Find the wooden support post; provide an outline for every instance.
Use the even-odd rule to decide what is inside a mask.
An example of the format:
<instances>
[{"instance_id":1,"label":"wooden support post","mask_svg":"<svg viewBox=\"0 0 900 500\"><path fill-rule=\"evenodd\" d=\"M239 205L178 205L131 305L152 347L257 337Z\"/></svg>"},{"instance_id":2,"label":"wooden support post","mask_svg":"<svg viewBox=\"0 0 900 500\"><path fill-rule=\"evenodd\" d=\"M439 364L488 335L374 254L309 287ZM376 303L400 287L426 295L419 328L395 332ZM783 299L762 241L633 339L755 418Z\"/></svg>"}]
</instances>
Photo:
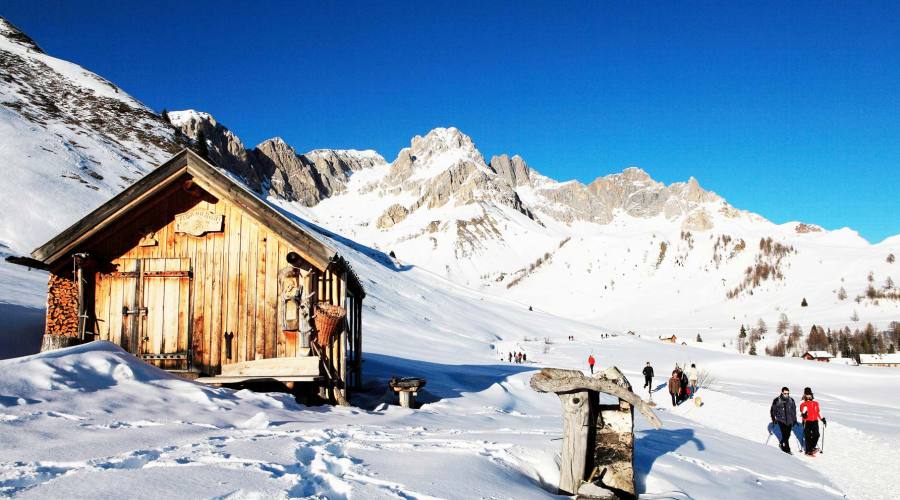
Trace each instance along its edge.
<instances>
[{"instance_id":1,"label":"wooden support post","mask_svg":"<svg viewBox=\"0 0 900 500\"><path fill-rule=\"evenodd\" d=\"M559 495L571 495L575 494L586 473L590 408L588 391L575 391L577 392L558 393L562 405L563 417L563 439L560 463Z\"/></svg>"},{"instance_id":2,"label":"wooden support post","mask_svg":"<svg viewBox=\"0 0 900 500\"><path fill-rule=\"evenodd\" d=\"M78 337L72 337L63 335L45 334L42 338L42 344L39 352L44 352L83 344L85 341Z\"/></svg>"},{"instance_id":3,"label":"wooden support post","mask_svg":"<svg viewBox=\"0 0 900 500\"><path fill-rule=\"evenodd\" d=\"M587 377L580 371L546 368L531 378L530 385L537 392L555 392L561 400L564 425L563 443L561 452L559 493L569 495L577 494L581 498L609 498L612 493L614 497L635 498L633 471L633 408L637 407L657 429L662 425L648 404L631 391L631 386L619 370L613 367L594 377ZM619 397L619 404L599 405L599 392Z\"/></svg>"},{"instance_id":4,"label":"wooden support post","mask_svg":"<svg viewBox=\"0 0 900 500\"><path fill-rule=\"evenodd\" d=\"M407 408L413 408L415 403L414 404L416 392L407 391L398 391L400 406Z\"/></svg>"}]
</instances>

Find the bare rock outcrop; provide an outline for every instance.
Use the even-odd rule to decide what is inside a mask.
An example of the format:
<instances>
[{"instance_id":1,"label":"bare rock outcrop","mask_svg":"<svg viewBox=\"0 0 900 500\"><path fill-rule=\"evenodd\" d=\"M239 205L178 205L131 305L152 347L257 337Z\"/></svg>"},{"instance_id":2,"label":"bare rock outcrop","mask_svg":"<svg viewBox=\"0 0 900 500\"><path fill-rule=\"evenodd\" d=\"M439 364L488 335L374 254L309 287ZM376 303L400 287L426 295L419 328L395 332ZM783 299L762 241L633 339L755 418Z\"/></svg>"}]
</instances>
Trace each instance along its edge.
<instances>
[{"instance_id":1,"label":"bare rock outcrop","mask_svg":"<svg viewBox=\"0 0 900 500\"><path fill-rule=\"evenodd\" d=\"M526 164L524 160L518 155L510 157L504 154L492 157L489 164L492 169L500 176L508 180L511 186L516 187L527 185L531 185L531 170Z\"/></svg>"},{"instance_id":2,"label":"bare rock outcrop","mask_svg":"<svg viewBox=\"0 0 900 500\"><path fill-rule=\"evenodd\" d=\"M385 211L376 221L376 226L380 229L387 229L404 220L409 215L409 210L405 207L399 204L393 204L385 210Z\"/></svg>"},{"instance_id":3,"label":"bare rock outcrop","mask_svg":"<svg viewBox=\"0 0 900 500\"><path fill-rule=\"evenodd\" d=\"M208 158L212 163L233 173L246 182L252 189L260 191L266 177L253 163L251 158L240 139L227 128L216 121L210 114L192 110L168 112L168 117L172 124L178 128L189 138L193 141L198 149L203 149L203 145L195 144L199 141L206 141L205 148L208 152Z\"/></svg>"},{"instance_id":4,"label":"bare rock outcrop","mask_svg":"<svg viewBox=\"0 0 900 500\"><path fill-rule=\"evenodd\" d=\"M706 210L701 208L692 212L686 217L682 223L682 231L700 232L709 230L713 228L713 223L710 215Z\"/></svg>"}]
</instances>

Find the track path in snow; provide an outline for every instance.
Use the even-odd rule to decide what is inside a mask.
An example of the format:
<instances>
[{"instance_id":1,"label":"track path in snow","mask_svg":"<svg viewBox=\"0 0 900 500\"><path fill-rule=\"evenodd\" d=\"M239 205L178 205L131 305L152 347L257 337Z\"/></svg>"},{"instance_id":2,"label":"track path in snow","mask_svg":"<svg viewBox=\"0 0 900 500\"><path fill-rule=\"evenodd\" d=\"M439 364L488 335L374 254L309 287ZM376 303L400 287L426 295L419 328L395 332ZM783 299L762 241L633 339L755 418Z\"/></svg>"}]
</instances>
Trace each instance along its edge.
<instances>
[{"instance_id":1,"label":"track path in snow","mask_svg":"<svg viewBox=\"0 0 900 500\"><path fill-rule=\"evenodd\" d=\"M800 449L799 426L789 442L796 458L821 473L842 489L846 497L852 499L893 500L900 498L900 482L896 477L896 471L900 470L900 455L885 441L855 428L840 423L832 419L825 433L824 452L814 458L805 456ZM780 453L777 436L768 436L769 408L762 404L715 391L703 390L698 393L704 403L700 408L689 402L673 409L663 404L664 411L679 415L709 427L750 440L757 440L773 448L773 453ZM736 414L746 418L735 419ZM747 417L756 415L760 416L755 419Z\"/></svg>"}]
</instances>

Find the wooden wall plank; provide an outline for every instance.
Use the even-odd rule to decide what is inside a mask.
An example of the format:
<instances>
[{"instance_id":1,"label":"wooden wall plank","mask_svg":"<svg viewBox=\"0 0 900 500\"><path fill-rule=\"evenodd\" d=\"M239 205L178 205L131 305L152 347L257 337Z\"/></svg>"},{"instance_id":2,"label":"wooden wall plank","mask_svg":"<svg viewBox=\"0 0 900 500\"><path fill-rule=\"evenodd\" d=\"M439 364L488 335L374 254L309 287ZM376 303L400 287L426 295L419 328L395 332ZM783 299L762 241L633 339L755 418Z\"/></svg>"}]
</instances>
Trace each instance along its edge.
<instances>
[{"instance_id":1,"label":"wooden wall plank","mask_svg":"<svg viewBox=\"0 0 900 500\"><path fill-rule=\"evenodd\" d=\"M110 294L111 276L100 272L95 272L95 295L94 300L95 310L94 314L95 318L95 327L94 329L98 339L113 342L118 344L117 339L113 339L110 335L109 324Z\"/></svg>"},{"instance_id":2,"label":"wooden wall plank","mask_svg":"<svg viewBox=\"0 0 900 500\"><path fill-rule=\"evenodd\" d=\"M227 253L228 267L223 281L226 285L225 299L223 306L226 317L224 332L234 334L231 345L232 349L232 358L226 360L225 343L223 338L221 361L223 365L237 360L237 345L239 341L238 320L238 313L240 265L241 256L240 249L242 227L241 212L237 207L230 204L229 215L232 221L231 230L225 234L229 244Z\"/></svg>"},{"instance_id":3,"label":"wooden wall plank","mask_svg":"<svg viewBox=\"0 0 900 500\"><path fill-rule=\"evenodd\" d=\"M125 293L124 291L126 280L122 278L111 278L109 288L109 334L110 338L118 339L117 344L130 351L132 347L127 343L129 339L127 335L123 335L123 321L122 308L124 304L130 307L130 302L124 302ZM117 270L124 271L124 263L121 263Z\"/></svg>"},{"instance_id":4,"label":"wooden wall plank","mask_svg":"<svg viewBox=\"0 0 900 500\"><path fill-rule=\"evenodd\" d=\"M188 340L190 305L190 289L191 279L186 278L167 278L177 282L178 292L178 297L177 308L178 312L176 336L176 352L188 352ZM178 263L179 271L191 271L190 258L180 258Z\"/></svg>"},{"instance_id":5,"label":"wooden wall plank","mask_svg":"<svg viewBox=\"0 0 900 500\"><path fill-rule=\"evenodd\" d=\"M237 292L237 331L235 335L236 343L234 353L238 362L246 361L250 339L248 334L249 326L248 301L250 270L252 263L250 244L253 229L255 225L249 216L241 214L240 252L238 261Z\"/></svg>"},{"instance_id":6,"label":"wooden wall plank","mask_svg":"<svg viewBox=\"0 0 900 500\"><path fill-rule=\"evenodd\" d=\"M226 232L214 235L212 245L212 251L210 256L212 272L207 278L211 281L209 290L211 299L208 317L212 327L208 330L209 344L209 374L218 374L221 363L222 339L224 332L224 325L225 313L222 306L225 293L224 279L226 270L225 249L227 248L225 235L230 230L232 222L229 216L227 205L223 200L216 204L216 213L225 215L224 227Z\"/></svg>"},{"instance_id":7,"label":"wooden wall plank","mask_svg":"<svg viewBox=\"0 0 900 500\"><path fill-rule=\"evenodd\" d=\"M266 248L267 234L264 228L260 226L258 232L256 245L257 259L256 257L257 267L254 275L255 283L255 296L251 299L253 303L253 307L251 310L254 315L253 321L254 325L252 332L254 336L254 351L251 359L265 359L265 304L266 272L267 252Z\"/></svg>"},{"instance_id":8,"label":"wooden wall plank","mask_svg":"<svg viewBox=\"0 0 900 500\"><path fill-rule=\"evenodd\" d=\"M265 292L265 335L264 358L272 358L277 356L277 341L281 328L277 305L279 289L277 278L279 259L279 240L275 235L267 231L266 251Z\"/></svg>"},{"instance_id":9,"label":"wooden wall plank","mask_svg":"<svg viewBox=\"0 0 900 500\"><path fill-rule=\"evenodd\" d=\"M282 317L283 301L281 297L276 297L277 311L277 316L279 324L276 333L276 357L286 357L294 355L287 352L285 338L280 323L280 318ZM288 248L279 238L278 245L278 256L276 260L279 268L286 264L286 257L288 252Z\"/></svg>"},{"instance_id":10,"label":"wooden wall plank","mask_svg":"<svg viewBox=\"0 0 900 500\"><path fill-rule=\"evenodd\" d=\"M161 353L163 340L163 321L165 290L164 283L159 279L145 277L144 273L162 271L157 266L159 259L144 259L141 263L142 268L141 279L143 306L147 309L145 320L145 330L139 342L142 347L139 352L143 354L150 353Z\"/></svg>"}]
</instances>

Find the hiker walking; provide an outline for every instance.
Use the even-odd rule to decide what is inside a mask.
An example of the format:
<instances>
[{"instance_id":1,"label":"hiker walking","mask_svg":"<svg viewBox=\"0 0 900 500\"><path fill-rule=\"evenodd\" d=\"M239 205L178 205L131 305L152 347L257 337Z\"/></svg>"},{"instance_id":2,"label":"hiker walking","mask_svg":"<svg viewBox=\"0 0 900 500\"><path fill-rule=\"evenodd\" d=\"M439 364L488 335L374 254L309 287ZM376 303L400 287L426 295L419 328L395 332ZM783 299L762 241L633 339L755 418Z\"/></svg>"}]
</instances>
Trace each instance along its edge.
<instances>
[{"instance_id":1,"label":"hiker walking","mask_svg":"<svg viewBox=\"0 0 900 500\"><path fill-rule=\"evenodd\" d=\"M649 391L652 392L652 379L654 375L654 371L649 361L648 361L642 372L644 376L645 380L644 388L649 388Z\"/></svg>"},{"instance_id":2,"label":"hiker walking","mask_svg":"<svg viewBox=\"0 0 900 500\"><path fill-rule=\"evenodd\" d=\"M523 352L522 355L522 361L523 363L527 362L527 353Z\"/></svg>"},{"instance_id":3,"label":"hiker walking","mask_svg":"<svg viewBox=\"0 0 900 500\"><path fill-rule=\"evenodd\" d=\"M687 376L689 381L690 391L689 396L692 400L697 390L698 376L698 370L693 362L690 367L687 371Z\"/></svg>"},{"instance_id":4,"label":"hiker walking","mask_svg":"<svg viewBox=\"0 0 900 500\"><path fill-rule=\"evenodd\" d=\"M594 373L595 358L592 354L590 354L587 361L590 368L591 375L592 374Z\"/></svg>"},{"instance_id":5,"label":"hiker walking","mask_svg":"<svg viewBox=\"0 0 900 500\"><path fill-rule=\"evenodd\" d=\"M806 455L814 456L820 450L817 446L820 435L818 421L822 419L823 425L827 427L827 423L826 419L822 417L819 404L814 398L811 388L808 387L804 389L803 401L800 406L800 412L803 422L803 427L805 450Z\"/></svg>"},{"instance_id":6,"label":"hiker walking","mask_svg":"<svg viewBox=\"0 0 900 500\"><path fill-rule=\"evenodd\" d=\"M673 407L678 404L678 399L680 391L680 378L677 370L673 370L672 374L668 381L668 390L670 394L672 402Z\"/></svg>"},{"instance_id":7,"label":"hiker walking","mask_svg":"<svg viewBox=\"0 0 900 500\"><path fill-rule=\"evenodd\" d=\"M689 382L688 377L684 371L679 368L680 386L680 401L685 401L688 397L688 388Z\"/></svg>"},{"instance_id":8,"label":"hiker walking","mask_svg":"<svg viewBox=\"0 0 900 500\"><path fill-rule=\"evenodd\" d=\"M778 425L781 433L779 446L783 452L791 454L789 440L793 426L797 424L796 413L797 415L796 405L794 399L790 397L790 392L787 387L783 387L780 395L773 400L770 412L772 423Z\"/></svg>"},{"instance_id":9,"label":"hiker walking","mask_svg":"<svg viewBox=\"0 0 900 500\"><path fill-rule=\"evenodd\" d=\"M513 353L511 352L509 352L508 357L508 362L511 363L512 363L513 359Z\"/></svg>"}]
</instances>

